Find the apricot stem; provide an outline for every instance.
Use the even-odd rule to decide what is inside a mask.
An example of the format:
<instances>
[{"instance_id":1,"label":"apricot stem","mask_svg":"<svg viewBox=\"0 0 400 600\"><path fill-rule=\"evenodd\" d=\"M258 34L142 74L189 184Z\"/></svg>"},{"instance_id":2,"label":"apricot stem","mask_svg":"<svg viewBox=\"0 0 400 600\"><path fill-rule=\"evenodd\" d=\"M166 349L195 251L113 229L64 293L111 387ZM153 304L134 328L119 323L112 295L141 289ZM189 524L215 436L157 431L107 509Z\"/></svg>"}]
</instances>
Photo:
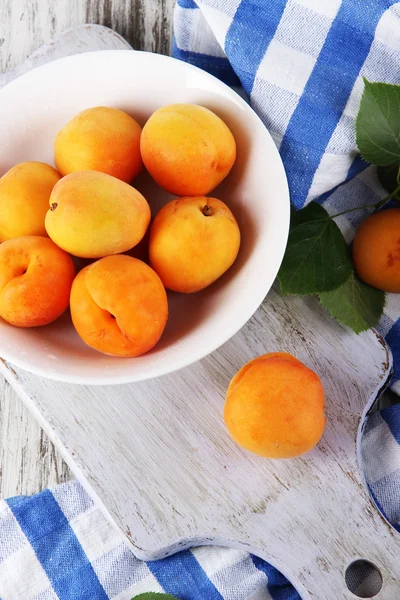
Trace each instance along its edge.
<instances>
[{"instance_id":1,"label":"apricot stem","mask_svg":"<svg viewBox=\"0 0 400 600\"><path fill-rule=\"evenodd\" d=\"M53 211L58 207L58 203L54 202L54 204L53 202L50 208L51 211Z\"/></svg>"},{"instance_id":2,"label":"apricot stem","mask_svg":"<svg viewBox=\"0 0 400 600\"><path fill-rule=\"evenodd\" d=\"M211 216L213 214L213 210L211 206L210 205L206 205L202 208L202 212L204 216Z\"/></svg>"}]
</instances>

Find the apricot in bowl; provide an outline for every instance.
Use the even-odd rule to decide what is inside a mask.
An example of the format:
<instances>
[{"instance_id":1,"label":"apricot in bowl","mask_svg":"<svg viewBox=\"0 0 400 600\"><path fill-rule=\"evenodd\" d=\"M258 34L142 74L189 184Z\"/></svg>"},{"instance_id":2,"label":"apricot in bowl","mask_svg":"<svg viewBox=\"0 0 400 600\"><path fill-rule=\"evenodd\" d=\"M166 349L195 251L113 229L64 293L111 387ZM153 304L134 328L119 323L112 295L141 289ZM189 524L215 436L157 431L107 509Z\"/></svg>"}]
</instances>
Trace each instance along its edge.
<instances>
[{"instance_id":1,"label":"apricot in bowl","mask_svg":"<svg viewBox=\"0 0 400 600\"><path fill-rule=\"evenodd\" d=\"M240 232L236 219L226 204L215 198L201 196L190 198L182 198L173 200L163 207L156 216L150 230L149 253L150 263L168 289L184 293L192 293L206 288L224 274L233 264L238 254L240 245Z\"/></svg>"},{"instance_id":2,"label":"apricot in bowl","mask_svg":"<svg viewBox=\"0 0 400 600\"><path fill-rule=\"evenodd\" d=\"M236 159L236 144L234 136L226 124L217 114L203 106L192 104L173 104L161 108L154 112L145 125L142 133L140 145L143 161L148 171L158 184L170 193L182 196L191 196L204 195L212 191L229 173Z\"/></svg>"},{"instance_id":3,"label":"apricot in bowl","mask_svg":"<svg viewBox=\"0 0 400 600\"><path fill-rule=\"evenodd\" d=\"M97 106L81 111L76 115L58 132L54 144L54 158L57 169L64 176L75 172L91 170L98 171L115 177L127 183L132 182L142 169L142 163L140 152L140 142L141 128L139 124L125 112L111 107Z\"/></svg>"}]
</instances>

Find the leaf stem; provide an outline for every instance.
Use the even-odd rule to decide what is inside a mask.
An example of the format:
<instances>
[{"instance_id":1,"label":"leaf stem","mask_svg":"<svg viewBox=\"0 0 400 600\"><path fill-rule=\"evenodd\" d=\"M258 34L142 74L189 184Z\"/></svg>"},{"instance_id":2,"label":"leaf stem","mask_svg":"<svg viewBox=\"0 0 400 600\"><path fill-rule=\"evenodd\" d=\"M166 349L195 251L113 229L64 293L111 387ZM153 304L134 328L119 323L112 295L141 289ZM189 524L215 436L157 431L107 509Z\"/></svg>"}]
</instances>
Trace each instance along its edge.
<instances>
[{"instance_id":1,"label":"leaf stem","mask_svg":"<svg viewBox=\"0 0 400 600\"><path fill-rule=\"evenodd\" d=\"M336 218L345 214L356 211L371 208L375 208L375 211L379 210L381 207L393 197L396 197L400 190L400 183L397 188L393 192L389 194L377 203L349 209L346 210L331 216L332 219ZM399 173L400 175L400 168Z\"/></svg>"}]
</instances>

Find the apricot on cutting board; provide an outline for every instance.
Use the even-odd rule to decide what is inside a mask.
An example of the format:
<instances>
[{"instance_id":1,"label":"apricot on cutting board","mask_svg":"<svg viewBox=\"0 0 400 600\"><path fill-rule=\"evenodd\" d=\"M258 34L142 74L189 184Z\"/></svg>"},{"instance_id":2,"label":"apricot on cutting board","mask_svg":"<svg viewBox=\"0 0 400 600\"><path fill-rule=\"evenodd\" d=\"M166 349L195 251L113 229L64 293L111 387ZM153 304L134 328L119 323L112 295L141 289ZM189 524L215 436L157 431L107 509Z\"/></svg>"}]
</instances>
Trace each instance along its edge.
<instances>
[{"instance_id":1,"label":"apricot on cutting board","mask_svg":"<svg viewBox=\"0 0 400 600\"><path fill-rule=\"evenodd\" d=\"M24 235L34 235L45 236L46 232L44 223L52 190L61 177L59 173L51 166L42 162L28 161L17 165L10 169L0 180L0 242Z\"/></svg>"},{"instance_id":2,"label":"apricot on cutting board","mask_svg":"<svg viewBox=\"0 0 400 600\"><path fill-rule=\"evenodd\" d=\"M372 286L386 292L400 293L400 208L391 208L371 215L364 220L356 231L353 246L353 260L356 271L360 279Z\"/></svg>"},{"instance_id":3,"label":"apricot on cutting board","mask_svg":"<svg viewBox=\"0 0 400 600\"><path fill-rule=\"evenodd\" d=\"M258 357L243 366L233 378L227 392L224 415L226 426L233 440L245 449L262 456L272 458L289 458L301 455L312 449L322 436L326 420L324 414L324 390L318 375L289 353L275 352Z\"/></svg>"},{"instance_id":4,"label":"apricot on cutting board","mask_svg":"<svg viewBox=\"0 0 400 600\"><path fill-rule=\"evenodd\" d=\"M149 253L150 264L159 275L166 288L174 291L186 293L195 292L207 287L221 276L234 262L238 254L240 243L240 231L234 216L227 206L221 201L215 198L200 196L191 198L182 198L173 200L163 207L155 217L150 230Z\"/></svg>"},{"instance_id":5,"label":"apricot on cutting board","mask_svg":"<svg viewBox=\"0 0 400 600\"><path fill-rule=\"evenodd\" d=\"M118 109L100 106L84 110L75 116L57 135L54 146L55 163L59 171L63 176L76 171L92 170L99 171L114 176L129 184L138 174L142 167L142 161L140 153L140 143L141 127L134 119L124 112Z\"/></svg>"},{"instance_id":6,"label":"apricot on cutting board","mask_svg":"<svg viewBox=\"0 0 400 600\"><path fill-rule=\"evenodd\" d=\"M173 104L159 109L150 117L143 129L140 146L143 161L152 178L163 188L169 192L178 196L194 196L208 194L228 175L236 159L236 147L235 140L229 128L216 114L202 106L190 104Z\"/></svg>"},{"instance_id":7,"label":"apricot on cutting board","mask_svg":"<svg viewBox=\"0 0 400 600\"><path fill-rule=\"evenodd\" d=\"M30 327L46 325L59 317L68 307L71 287L75 274L75 268L71 257L46 237L36 236L25 236L6 241L0 245L0 316L10 324L20 327Z\"/></svg>"},{"instance_id":8,"label":"apricot on cutting board","mask_svg":"<svg viewBox=\"0 0 400 600\"><path fill-rule=\"evenodd\" d=\"M61 248L74 255L83 258L98 258L127 251L140 242L148 227L150 220L150 209L146 200L136 189L114 177L95 171L84 171L71 174L63 178L54 188L49 201L50 207L46 215L45 224L48 235Z\"/></svg>"},{"instance_id":9,"label":"apricot on cutting board","mask_svg":"<svg viewBox=\"0 0 400 600\"><path fill-rule=\"evenodd\" d=\"M90 347L107 354L123 357L133 357L148 352L159 340L167 323L168 311L166 291L158 275L145 263L135 258L124 255L118 255L103 258L84 268L76 277L72 287L70 304L73 323L79 335Z\"/></svg>"}]
</instances>

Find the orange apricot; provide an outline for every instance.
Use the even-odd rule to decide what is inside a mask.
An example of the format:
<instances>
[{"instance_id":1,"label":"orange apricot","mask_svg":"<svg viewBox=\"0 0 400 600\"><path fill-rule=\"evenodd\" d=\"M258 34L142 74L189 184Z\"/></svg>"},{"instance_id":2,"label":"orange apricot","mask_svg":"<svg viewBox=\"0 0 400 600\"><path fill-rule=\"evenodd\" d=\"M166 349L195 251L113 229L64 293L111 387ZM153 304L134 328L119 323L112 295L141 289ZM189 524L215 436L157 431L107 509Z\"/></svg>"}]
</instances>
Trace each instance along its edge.
<instances>
[{"instance_id":1,"label":"orange apricot","mask_svg":"<svg viewBox=\"0 0 400 600\"><path fill-rule=\"evenodd\" d=\"M221 201L215 198L200 197L174 199L163 207L156 216L150 230L149 255L151 265L156 271L167 288L177 292L190 293L198 291L208 286L221 276L234 262L238 254L240 243L240 229L230 209Z\"/></svg>"},{"instance_id":2,"label":"orange apricot","mask_svg":"<svg viewBox=\"0 0 400 600\"><path fill-rule=\"evenodd\" d=\"M216 114L204 107L190 104L175 104L160 108L152 115L143 128L140 147L143 161L152 178L163 188L173 194L180 196L194 196L208 194L228 175L236 159L236 146L234 137L228 127Z\"/></svg>"},{"instance_id":3,"label":"orange apricot","mask_svg":"<svg viewBox=\"0 0 400 600\"><path fill-rule=\"evenodd\" d=\"M32 327L45 325L57 319L68 307L70 292L75 273L75 268L71 257L48 238L39 236L25 236L6 241L0 245L0 316L10 324L20 327Z\"/></svg>"},{"instance_id":4,"label":"orange apricot","mask_svg":"<svg viewBox=\"0 0 400 600\"><path fill-rule=\"evenodd\" d=\"M366 218L361 224L356 232L353 245L353 258L354 266L359 277L368 284L383 291L400 293L400 207L381 211Z\"/></svg>"},{"instance_id":5,"label":"orange apricot","mask_svg":"<svg viewBox=\"0 0 400 600\"><path fill-rule=\"evenodd\" d=\"M158 275L145 263L135 258L124 255L116 255L103 258L84 268L75 278L71 292L70 305L73 324L83 341L91 347L106 354L123 357L132 357L140 355L151 349L160 339L168 319L168 308L166 291Z\"/></svg>"},{"instance_id":6,"label":"orange apricot","mask_svg":"<svg viewBox=\"0 0 400 600\"><path fill-rule=\"evenodd\" d=\"M233 378L227 392L224 414L225 422L230 435L240 446L256 454L271 458L287 458L299 456L311 450L321 438L325 426L324 405L324 390L318 375L290 354L275 352L258 357L243 366Z\"/></svg>"},{"instance_id":7,"label":"orange apricot","mask_svg":"<svg viewBox=\"0 0 400 600\"><path fill-rule=\"evenodd\" d=\"M0 180L0 242L24 235L34 235L45 236L46 232L44 223L50 196L55 185L61 178L60 174L51 166L42 162L28 161L17 165L10 169Z\"/></svg>"},{"instance_id":8,"label":"orange apricot","mask_svg":"<svg viewBox=\"0 0 400 600\"><path fill-rule=\"evenodd\" d=\"M55 163L60 173L64 175L79 171L91 170L103 172L129 183L136 177L142 168L142 161L140 153L140 143L141 127L135 120L123 111L113 108L100 106L87 109L76 115L57 135L54 146L55 158Z\"/></svg>"},{"instance_id":9,"label":"orange apricot","mask_svg":"<svg viewBox=\"0 0 400 600\"><path fill-rule=\"evenodd\" d=\"M56 244L73 255L83 258L98 258L113 254L118 254L129 250L141 241L148 227L150 220L150 208L146 200L136 189L114 177L95 171L85 171L70 174L62 179L54 188L49 201L50 207L45 219L46 232Z\"/></svg>"}]
</instances>

